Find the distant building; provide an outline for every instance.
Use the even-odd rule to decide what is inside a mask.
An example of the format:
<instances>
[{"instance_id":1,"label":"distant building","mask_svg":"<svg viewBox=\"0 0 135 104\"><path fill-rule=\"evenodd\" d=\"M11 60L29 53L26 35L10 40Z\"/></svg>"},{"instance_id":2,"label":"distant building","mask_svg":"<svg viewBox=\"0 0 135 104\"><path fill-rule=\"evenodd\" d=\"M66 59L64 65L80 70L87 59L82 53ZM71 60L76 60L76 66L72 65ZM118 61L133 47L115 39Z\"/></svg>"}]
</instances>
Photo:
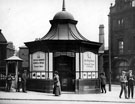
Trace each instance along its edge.
<instances>
[{"instance_id":1,"label":"distant building","mask_svg":"<svg viewBox=\"0 0 135 104\"><path fill-rule=\"evenodd\" d=\"M3 78L6 72L5 68L6 70L6 65L5 60L7 57L7 45L8 45L7 41L1 31L3 30L0 30L0 79L4 79Z\"/></svg>"},{"instance_id":2,"label":"distant building","mask_svg":"<svg viewBox=\"0 0 135 104\"><path fill-rule=\"evenodd\" d=\"M29 71L29 50L26 46L23 46L19 47L19 49L18 56L23 60L22 65L22 70L26 70Z\"/></svg>"},{"instance_id":3,"label":"distant building","mask_svg":"<svg viewBox=\"0 0 135 104\"><path fill-rule=\"evenodd\" d=\"M15 48L12 42L7 42L7 41L3 34L2 33L0 29L0 86L5 86L5 82L6 68L6 64L5 59L9 57L13 56L14 52L15 52Z\"/></svg>"},{"instance_id":4,"label":"distant building","mask_svg":"<svg viewBox=\"0 0 135 104\"><path fill-rule=\"evenodd\" d=\"M6 57L8 58L14 55L15 51L15 45L14 47L13 42L8 42L7 45L8 43L7 48L7 56Z\"/></svg>"},{"instance_id":5,"label":"distant building","mask_svg":"<svg viewBox=\"0 0 135 104\"><path fill-rule=\"evenodd\" d=\"M110 7L109 20L109 44L111 55L111 61L112 77L112 81L118 81L119 79L119 75L120 75L122 70L128 71L129 69L133 70L134 75L135 73L135 0L115 0L115 5Z\"/></svg>"}]
</instances>

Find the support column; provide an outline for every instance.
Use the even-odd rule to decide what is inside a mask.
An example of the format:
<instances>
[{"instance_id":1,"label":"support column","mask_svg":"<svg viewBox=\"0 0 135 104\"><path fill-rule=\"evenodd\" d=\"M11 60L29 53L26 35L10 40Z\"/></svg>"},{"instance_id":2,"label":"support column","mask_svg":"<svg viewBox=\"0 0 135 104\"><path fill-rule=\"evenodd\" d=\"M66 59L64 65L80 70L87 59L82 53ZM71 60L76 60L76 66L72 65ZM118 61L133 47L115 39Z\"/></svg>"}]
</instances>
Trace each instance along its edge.
<instances>
[{"instance_id":1,"label":"support column","mask_svg":"<svg viewBox=\"0 0 135 104\"><path fill-rule=\"evenodd\" d=\"M6 62L6 78L8 75L8 62ZM5 87L7 88L7 82Z\"/></svg>"},{"instance_id":2,"label":"support column","mask_svg":"<svg viewBox=\"0 0 135 104\"><path fill-rule=\"evenodd\" d=\"M16 89L17 89L18 83L18 60L16 63L16 76L15 74L16 78L15 76Z\"/></svg>"},{"instance_id":3,"label":"support column","mask_svg":"<svg viewBox=\"0 0 135 104\"><path fill-rule=\"evenodd\" d=\"M49 59L49 51L48 54L48 80L49 78L49 62L50 64Z\"/></svg>"},{"instance_id":4,"label":"support column","mask_svg":"<svg viewBox=\"0 0 135 104\"><path fill-rule=\"evenodd\" d=\"M81 79L81 53L79 51L79 79Z\"/></svg>"}]
</instances>

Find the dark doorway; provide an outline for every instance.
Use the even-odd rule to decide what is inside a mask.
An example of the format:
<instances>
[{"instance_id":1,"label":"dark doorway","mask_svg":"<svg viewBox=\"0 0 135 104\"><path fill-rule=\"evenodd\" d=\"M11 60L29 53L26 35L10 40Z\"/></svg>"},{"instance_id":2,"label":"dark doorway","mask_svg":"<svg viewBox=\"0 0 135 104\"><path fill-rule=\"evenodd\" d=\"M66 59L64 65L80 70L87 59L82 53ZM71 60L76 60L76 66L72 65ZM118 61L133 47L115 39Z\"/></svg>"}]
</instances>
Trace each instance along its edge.
<instances>
[{"instance_id":1,"label":"dark doorway","mask_svg":"<svg viewBox=\"0 0 135 104\"><path fill-rule=\"evenodd\" d=\"M74 59L75 61L74 57L64 56L57 56L59 57L55 57L54 60L54 72L56 69L59 73L60 80L61 84L61 87L62 91L75 91L75 63Z\"/></svg>"},{"instance_id":2,"label":"dark doorway","mask_svg":"<svg viewBox=\"0 0 135 104\"><path fill-rule=\"evenodd\" d=\"M15 74L16 70L15 65L16 67L15 63L9 63L8 66L8 74L12 74L14 76L16 73Z\"/></svg>"}]
</instances>

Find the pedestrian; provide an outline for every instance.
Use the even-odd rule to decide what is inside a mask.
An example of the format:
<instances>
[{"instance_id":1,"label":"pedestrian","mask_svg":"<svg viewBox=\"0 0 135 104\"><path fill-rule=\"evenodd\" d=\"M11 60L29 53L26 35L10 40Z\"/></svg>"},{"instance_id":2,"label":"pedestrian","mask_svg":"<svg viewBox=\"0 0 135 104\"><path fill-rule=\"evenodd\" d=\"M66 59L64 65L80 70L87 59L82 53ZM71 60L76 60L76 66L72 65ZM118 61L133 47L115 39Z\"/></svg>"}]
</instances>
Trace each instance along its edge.
<instances>
[{"instance_id":1,"label":"pedestrian","mask_svg":"<svg viewBox=\"0 0 135 104\"><path fill-rule=\"evenodd\" d=\"M12 83L12 78L11 74L8 74L7 79L6 77L7 87L7 91L10 92Z\"/></svg>"},{"instance_id":2,"label":"pedestrian","mask_svg":"<svg viewBox=\"0 0 135 104\"><path fill-rule=\"evenodd\" d=\"M24 70L23 74L22 75L22 91L26 93L27 91L26 92L26 87L27 75L27 70Z\"/></svg>"},{"instance_id":3,"label":"pedestrian","mask_svg":"<svg viewBox=\"0 0 135 104\"><path fill-rule=\"evenodd\" d=\"M127 77L128 81L128 98L130 98L130 94L131 92L131 96L133 100L134 92L134 80L135 78L133 74L132 75L132 70L129 70L129 73Z\"/></svg>"},{"instance_id":4,"label":"pedestrian","mask_svg":"<svg viewBox=\"0 0 135 104\"><path fill-rule=\"evenodd\" d=\"M53 95L54 93L56 97L57 96L61 95L61 87L59 79L59 76L57 71L55 71L54 74L54 84Z\"/></svg>"},{"instance_id":5,"label":"pedestrian","mask_svg":"<svg viewBox=\"0 0 135 104\"><path fill-rule=\"evenodd\" d=\"M104 72L100 74L100 79L101 91L103 94L105 92L106 94L106 78Z\"/></svg>"},{"instance_id":6,"label":"pedestrian","mask_svg":"<svg viewBox=\"0 0 135 104\"><path fill-rule=\"evenodd\" d=\"M18 73L18 79L17 88L17 92L21 92L20 91L22 80L21 75L22 74Z\"/></svg>"},{"instance_id":7,"label":"pedestrian","mask_svg":"<svg viewBox=\"0 0 135 104\"><path fill-rule=\"evenodd\" d=\"M119 97L120 99L124 90L125 98L126 99L128 99L127 94L127 79L126 72L124 71L122 71L122 75L120 77L121 89Z\"/></svg>"}]
</instances>

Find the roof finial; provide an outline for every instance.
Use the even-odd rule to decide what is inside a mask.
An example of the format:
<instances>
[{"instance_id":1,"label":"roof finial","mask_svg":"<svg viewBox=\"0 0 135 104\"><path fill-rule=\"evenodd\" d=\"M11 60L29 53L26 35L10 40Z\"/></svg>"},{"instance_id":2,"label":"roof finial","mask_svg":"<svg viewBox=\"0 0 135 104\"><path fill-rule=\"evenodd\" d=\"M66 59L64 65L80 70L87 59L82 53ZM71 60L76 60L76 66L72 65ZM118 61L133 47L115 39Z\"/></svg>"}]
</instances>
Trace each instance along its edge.
<instances>
[{"instance_id":1,"label":"roof finial","mask_svg":"<svg viewBox=\"0 0 135 104\"><path fill-rule=\"evenodd\" d=\"M63 11L67 10L65 8L65 0L63 0L62 12Z\"/></svg>"}]
</instances>

